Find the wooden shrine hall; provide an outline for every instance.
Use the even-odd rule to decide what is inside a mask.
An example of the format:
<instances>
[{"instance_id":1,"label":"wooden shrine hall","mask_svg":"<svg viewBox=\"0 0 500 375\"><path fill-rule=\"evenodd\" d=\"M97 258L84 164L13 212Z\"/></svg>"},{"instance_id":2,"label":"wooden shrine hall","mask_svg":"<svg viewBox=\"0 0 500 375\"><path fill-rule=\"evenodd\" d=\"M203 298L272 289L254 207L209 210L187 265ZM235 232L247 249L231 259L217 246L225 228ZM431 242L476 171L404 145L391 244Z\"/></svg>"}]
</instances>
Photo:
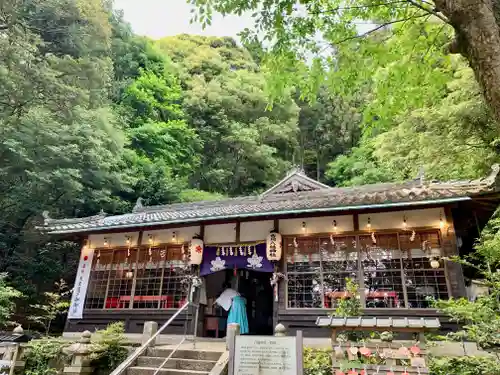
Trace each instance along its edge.
<instances>
[{"instance_id":1,"label":"wooden shrine hall","mask_svg":"<svg viewBox=\"0 0 500 375\"><path fill-rule=\"evenodd\" d=\"M279 321L292 333L299 328L308 337L329 335L315 326L316 318L334 310L339 299L346 295L346 279L352 279L358 286L365 317L418 316L439 317L439 313L430 306L429 297L437 299L466 296L466 282L460 265L449 260L450 256L469 253L481 229L491 216L499 202L498 166L494 165L490 175L481 179L443 182L429 181L422 178L399 183L384 183L344 188L330 187L308 177L301 170L293 170L273 187L259 195L218 200L144 207L140 198L131 213L109 216L102 212L92 217L53 219L46 212L41 230L58 238L82 239L81 255L65 332L73 332L103 328L111 321L124 321L128 333L141 333L146 320L155 320L161 325L185 303L193 273L201 279L198 321L198 336L224 337L227 313L214 302L226 284L246 297L250 334L270 334ZM193 320L192 312L186 312L168 329L171 334L183 333Z\"/></svg>"}]
</instances>

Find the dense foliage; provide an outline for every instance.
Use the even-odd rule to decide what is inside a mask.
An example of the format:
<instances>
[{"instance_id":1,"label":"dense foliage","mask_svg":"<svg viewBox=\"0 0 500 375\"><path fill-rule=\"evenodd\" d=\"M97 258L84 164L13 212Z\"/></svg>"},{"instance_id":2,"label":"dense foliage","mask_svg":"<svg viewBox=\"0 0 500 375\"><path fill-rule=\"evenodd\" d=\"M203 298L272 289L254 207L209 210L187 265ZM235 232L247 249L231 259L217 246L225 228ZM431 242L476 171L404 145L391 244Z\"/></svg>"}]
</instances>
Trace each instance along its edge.
<instances>
[{"instance_id":1,"label":"dense foliage","mask_svg":"<svg viewBox=\"0 0 500 375\"><path fill-rule=\"evenodd\" d=\"M127 349L124 345L126 341L124 334L125 331L123 322L110 323L104 330L97 330L94 337L98 338L92 343L91 349L91 364L94 369L94 374L99 375L107 375L113 370L122 362L127 358L128 353Z\"/></svg>"},{"instance_id":2,"label":"dense foliage","mask_svg":"<svg viewBox=\"0 0 500 375\"><path fill-rule=\"evenodd\" d=\"M140 196L147 205L210 199L260 193L280 179L291 166L302 166L307 174L331 185L348 185L413 178L423 168L430 179L474 178L484 174L498 158L499 131L471 70L461 57L447 55L442 51L453 30L423 16L370 33L361 44L356 38L321 52L321 59L297 59L297 55L269 54L256 38L247 38L242 46L231 38L180 35L155 41L135 35L110 0L3 0L0 7L0 272L8 272L8 282L23 295L12 318L34 329L60 331L68 297L53 285L61 279L73 282L80 244L48 238L35 229L45 210L53 217L84 216L99 212L118 213L128 212ZM306 19L293 21L292 36L307 35L311 25ZM283 36L282 52L301 39ZM354 28L330 30L339 37L354 33ZM383 20L387 16L373 9L370 18ZM270 105L268 92L279 92L280 97ZM10 289L8 303L21 296ZM330 73L328 82L318 79L324 72ZM334 70L325 69L324 61L335 66ZM301 47L312 46L304 39ZM295 86L284 83L288 77Z\"/></svg>"},{"instance_id":3,"label":"dense foliage","mask_svg":"<svg viewBox=\"0 0 500 375\"><path fill-rule=\"evenodd\" d=\"M25 362L25 368L24 370L26 375L54 375L60 372L68 358L63 349L69 345L69 344L66 340L47 337L38 340L34 340L29 343L23 355L23 358Z\"/></svg>"}]
</instances>

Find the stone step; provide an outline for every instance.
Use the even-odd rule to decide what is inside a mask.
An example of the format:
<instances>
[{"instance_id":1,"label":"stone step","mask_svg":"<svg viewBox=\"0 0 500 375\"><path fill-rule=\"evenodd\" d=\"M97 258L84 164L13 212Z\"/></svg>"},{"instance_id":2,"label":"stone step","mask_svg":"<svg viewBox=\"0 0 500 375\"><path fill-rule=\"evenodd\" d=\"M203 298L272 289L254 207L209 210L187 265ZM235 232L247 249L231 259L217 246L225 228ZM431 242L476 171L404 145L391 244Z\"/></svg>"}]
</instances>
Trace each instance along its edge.
<instances>
[{"instance_id":1,"label":"stone step","mask_svg":"<svg viewBox=\"0 0 500 375\"><path fill-rule=\"evenodd\" d=\"M201 371L211 371L217 362L217 361L204 360L194 359L187 359L177 358L171 357L163 367L167 369L181 369ZM136 366L141 367L151 367L158 368L165 361L166 357L158 357L142 356L137 359Z\"/></svg>"},{"instance_id":2,"label":"stone step","mask_svg":"<svg viewBox=\"0 0 500 375\"><path fill-rule=\"evenodd\" d=\"M207 375L210 373L207 371L186 370L184 369L162 369L157 373L160 375ZM152 367L147 367L136 366L127 368L127 375L153 375L157 369Z\"/></svg>"},{"instance_id":3,"label":"stone step","mask_svg":"<svg viewBox=\"0 0 500 375\"><path fill-rule=\"evenodd\" d=\"M219 351L196 350L182 349L178 349L174 354L172 358L191 359L205 360L212 361L217 361L223 353ZM148 348L145 356L152 357L166 357L173 351L170 349L159 347L152 348Z\"/></svg>"}]
</instances>

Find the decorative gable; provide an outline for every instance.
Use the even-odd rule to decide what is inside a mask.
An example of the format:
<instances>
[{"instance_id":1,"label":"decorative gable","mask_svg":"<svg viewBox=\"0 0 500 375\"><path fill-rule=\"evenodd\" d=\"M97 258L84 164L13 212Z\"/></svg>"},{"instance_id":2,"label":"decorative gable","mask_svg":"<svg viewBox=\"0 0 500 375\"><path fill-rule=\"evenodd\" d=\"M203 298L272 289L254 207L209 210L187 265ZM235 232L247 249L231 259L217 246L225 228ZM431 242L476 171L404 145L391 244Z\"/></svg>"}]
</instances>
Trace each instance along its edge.
<instances>
[{"instance_id":1,"label":"decorative gable","mask_svg":"<svg viewBox=\"0 0 500 375\"><path fill-rule=\"evenodd\" d=\"M296 168L287 174L287 176L271 188L262 194L263 197L275 195L279 195L291 193L295 193L321 190L330 189L330 187L313 179L308 177L302 169Z\"/></svg>"}]
</instances>

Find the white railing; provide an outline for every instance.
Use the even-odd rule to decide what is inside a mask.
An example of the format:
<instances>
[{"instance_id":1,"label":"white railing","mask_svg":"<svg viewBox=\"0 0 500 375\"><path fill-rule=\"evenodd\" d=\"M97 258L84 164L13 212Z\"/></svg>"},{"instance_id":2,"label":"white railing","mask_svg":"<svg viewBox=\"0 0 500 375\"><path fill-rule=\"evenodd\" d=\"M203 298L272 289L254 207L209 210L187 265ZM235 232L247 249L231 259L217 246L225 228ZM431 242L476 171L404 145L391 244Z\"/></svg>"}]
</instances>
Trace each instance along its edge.
<instances>
[{"instance_id":1,"label":"white railing","mask_svg":"<svg viewBox=\"0 0 500 375\"><path fill-rule=\"evenodd\" d=\"M148 339L141 347L137 349L118 366L110 375L122 375L147 349L168 326L179 316L182 311L183 311L191 305L196 306L197 311L198 313L198 306L193 304L188 301L174 313L172 317L163 325L158 330L155 334ZM186 337L185 336L181 342L170 354L160 367L156 370L155 375L156 375L165 364L171 357L177 348L185 341ZM196 337L196 330L195 335Z\"/></svg>"}]
</instances>

